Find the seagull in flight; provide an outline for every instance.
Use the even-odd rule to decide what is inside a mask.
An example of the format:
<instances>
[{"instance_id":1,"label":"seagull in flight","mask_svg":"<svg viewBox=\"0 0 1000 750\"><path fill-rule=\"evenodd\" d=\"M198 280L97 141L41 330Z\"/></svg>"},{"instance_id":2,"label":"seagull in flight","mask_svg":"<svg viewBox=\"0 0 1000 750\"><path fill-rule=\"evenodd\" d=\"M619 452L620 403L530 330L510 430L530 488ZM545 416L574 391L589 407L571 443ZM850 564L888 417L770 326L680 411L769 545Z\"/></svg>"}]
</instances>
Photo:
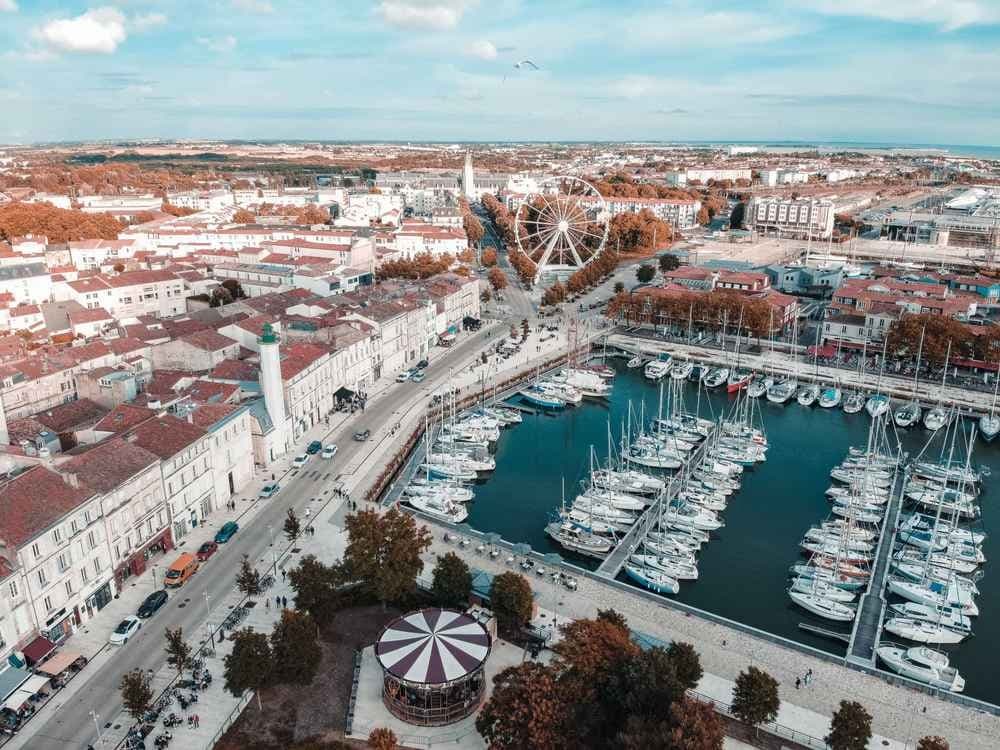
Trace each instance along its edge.
<instances>
[{"instance_id":1,"label":"seagull in flight","mask_svg":"<svg viewBox=\"0 0 1000 750\"><path fill-rule=\"evenodd\" d=\"M526 59L515 63L514 68L516 69L529 68L535 70L539 70L539 66L529 59Z\"/></svg>"}]
</instances>

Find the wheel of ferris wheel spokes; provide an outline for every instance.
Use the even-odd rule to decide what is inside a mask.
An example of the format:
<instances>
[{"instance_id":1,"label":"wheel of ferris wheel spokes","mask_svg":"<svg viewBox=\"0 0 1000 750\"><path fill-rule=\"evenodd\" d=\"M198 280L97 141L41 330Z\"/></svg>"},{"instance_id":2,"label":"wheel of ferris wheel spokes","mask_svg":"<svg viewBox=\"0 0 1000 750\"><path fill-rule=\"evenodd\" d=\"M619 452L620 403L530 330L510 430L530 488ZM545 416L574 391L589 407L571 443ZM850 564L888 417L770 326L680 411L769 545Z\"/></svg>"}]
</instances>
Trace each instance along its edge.
<instances>
[{"instance_id":1,"label":"wheel of ferris wheel spokes","mask_svg":"<svg viewBox=\"0 0 1000 750\"><path fill-rule=\"evenodd\" d=\"M538 192L527 195L515 214L515 237L518 247L535 265L535 282L545 273L576 271L594 261L604 249L608 236L610 213L605 200L591 184L576 177L562 176L548 179L540 183Z\"/></svg>"}]
</instances>

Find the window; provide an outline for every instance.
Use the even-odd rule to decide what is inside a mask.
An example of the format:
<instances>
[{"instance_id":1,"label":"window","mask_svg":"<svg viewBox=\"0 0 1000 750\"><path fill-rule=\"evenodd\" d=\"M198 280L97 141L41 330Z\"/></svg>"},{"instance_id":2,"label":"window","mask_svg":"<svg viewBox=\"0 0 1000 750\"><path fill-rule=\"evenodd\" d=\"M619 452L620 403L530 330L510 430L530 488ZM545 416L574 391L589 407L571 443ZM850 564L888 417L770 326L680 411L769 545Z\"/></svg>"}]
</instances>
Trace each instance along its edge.
<instances>
[{"instance_id":1,"label":"window","mask_svg":"<svg viewBox=\"0 0 1000 750\"><path fill-rule=\"evenodd\" d=\"M40 559L41 555L39 545L38 543L34 543L31 548L35 559Z\"/></svg>"},{"instance_id":2,"label":"window","mask_svg":"<svg viewBox=\"0 0 1000 750\"><path fill-rule=\"evenodd\" d=\"M43 600L43 604L46 610L47 611L51 611L53 607L52 608L51 597L46 595Z\"/></svg>"},{"instance_id":3,"label":"window","mask_svg":"<svg viewBox=\"0 0 1000 750\"><path fill-rule=\"evenodd\" d=\"M93 566L95 575L99 575L102 567L100 557L98 556L93 559Z\"/></svg>"},{"instance_id":4,"label":"window","mask_svg":"<svg viewBox=\"0 0 1000 750\"><path fill-rule=\"evenodd\" d=\"M73 593L73 585L71 580L66 580L64 586L65 584L66 593L71 596Z\"/></svg>"},{"instance_id":5,"label":"window","mask_svg":"<svg viewBox=\"0 0 1000 750\"><path fill-rule=\"evenodd\" d=\"M16 599L19 595L19 589L16 581L12 581L9 585L9 589L10 597Z\"/></svg>"},{"instance_id":6,"label":"window","mask_svg":"<svg viewBox=\"0 0 1000 750\"><path fill-rule=\"evenodd\" d=\"M94 531L90 531L87 537L88 541L89 549L92 550L96 547L96 540Z\"/></svg>"},{"instance_id":7,"label":"window","mask_svg":"<svg viewBox=\"0 0 1000 750\"><path fill-rule=\"evenodd\" d=\"M37 573L37 577L38 579L39 585L43 587L47 585L47 578L44 569L39 569Z\"/></svg>"},{"instance_id":8,"label":"window","mask_svg":"<svg viewBox=\"0 0 1000 750\"><path fill-rule=\"evenodd\" d=\"M75 518L71 521L71 534L74 535L78 532L78 524Z\"/></svg>"},{"instance_id":9,"label":"window","mask_svg":"<svg viewBox=\"0 0 1000 750\"><path fill-rule=\"evenodd\" d=\"M70 562L68 554L64 553L59 555L58 560L58 568L60 573L65 572L70 566L69 564Z\"/></svg>"},{"instance_id":10,"label":"window","mask_svg":"<svg viewBox=\"0 0 1000 750\"><path fill-rule=\"evenodd\" d=\"M80 570L81 578L84 584L88 582L90 577L86 567L82 567Z\"/></svg>"}]
</instances>

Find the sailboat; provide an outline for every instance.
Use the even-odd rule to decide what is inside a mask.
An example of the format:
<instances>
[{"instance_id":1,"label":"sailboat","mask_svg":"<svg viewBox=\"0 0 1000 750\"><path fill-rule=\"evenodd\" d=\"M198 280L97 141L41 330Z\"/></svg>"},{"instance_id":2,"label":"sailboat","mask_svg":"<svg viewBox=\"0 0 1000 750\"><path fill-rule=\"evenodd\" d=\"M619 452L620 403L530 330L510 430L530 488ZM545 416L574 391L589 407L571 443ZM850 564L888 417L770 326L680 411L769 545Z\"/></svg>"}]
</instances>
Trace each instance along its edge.
<instances>
[{"instance_id":1,"label":"sailboat","mask_svg":"<svg viewBox=\"0 0 1000 750\"><path fill-rule=\"evenodd\" d=\"M578 523L572 516L565 513L565 491L563 482L562 497L562 504L563 512L559 521L554 521L545 526L545 533L563 548L582 555L599 558L606 557L614 547L614 542L596 533L592 528L593 514L581 509L575 509L584 514L588 520L587 524Z\"/></svg>"},{"instance_id":2,"label":"sailboat","mask_svg":"<svg viewBox=\"0 0 1000 750\"><path fill-rule=\"evenodd\" d=\"M822 389L819 398L819 404L821 408L835 408L841 404L843 393L840 387L839 373L834 384ZM837 356L839 362L840 346L840 341L838 340Z\"/></svg>"},{"instance_id":3,"label":"sailboat","mask_svg":"<svg viewBox=\"0 0 1000 750\"><path fill-rule=\"evenodd\" d=\"M856 609L848 604L821 595L812 591L803 592L794 588L789 588L788 593L793 602L810 612L826 619L843 622L852 622L856 615Z\"/></svg>"},{"instance_id":4,"label":"sailboat","mask_svg":"<svg viewBox=\"0 0 1000 750\"><path fill-rule=\"evenodd\" d=\"M739 321L736 334L735 357L735 365L728 375L727 382L727 392L731 394L739 392L749 384L751 377L751 372L741 369L740 364L740 348L742 332L743 315L744 309L741 305Z\"/></svg>"},{"instance_id":5,"label":"sailboat","mask_svg":"<svg viewBox=\"0 0 1000 750\"><path fill-rule=\"evenodd\" d=\"M916 397L897 408L894 414L894 421L897 426L903 428L908 428L920 422L922 415L922 409L918 400ZM922 349L926 327L922 328L914 374L913 394L918 394L919 375L922 353Z\"/></svg>"},{"instance_id":6,"label":"sailboat","mask_svg":"<svg viewBox=\"0 0 1000 750\"><path fill-rule=\"evenodd\" d=\"M798 355L795 353L794 366L794 374L792 378L779 381L774 383L767 391L767 400L773 403L784 404L795 395L798 388ZM797 333L798 327L797 320L793 326L793 339L792 350L795 351L797 346Z\"/></svg>"},{"instance_id":7,"label":"sailboat","mask_svg":"<svg viewBox=\"0 0 1000 750\"><path fill-rule=\"evenodd\" d=\"M944 395L944 391L950 359L951 342L949 341L942 374L942 380L938 396L937 404L925 413L923 421L925 428L932 431L937 431L946 425L948 421L948 415L947 410L943 407L942 402Z\"/></svg>"},{"instance_id":8,"label":"sailboat","mask_svg":"<svg viewBox=\"0 0 1000 750\"><path fill-rule=\"evenodd\" d=\"M626 574L633 580L645 587L659 594L676 595L679 591L679 582L664 572L630 563L626 563L624 567Z\"/></svg>"},{"instance_id":9,"label":"sailboat","mask_svg":"<svg viewBox=\"0 0 1000 750\"><path fill-rule=\"evenodd\" d=\"M864 371L866 360L868 339L866 338L863 344L863 348L858 367L858 385L857 390L853 390L847 394L843 401L843 409L845 413L852 414L858 413L865 406L866 398L863 387Z\"/></svg>"},{"instance_id":10,"label":"sailboat","mask_svg":"<svg viewBox=\"0 0 1000 750\"><path fill-rule=\"evenodd\" d=\"M994 392L989 413L981 416L978 422L979 433L987 443L992 442L996 435L1000 433L1000 417L997 416L996 410L998 395L998 388L1000 388L1000 368L994 375L995 384L994 387Z\"/></svg>"},{"instance_id":11,"label":"sailboat","mask_svg":"<svg viewBox=\"0 0 1000 750\"><path fill-rule=\"evenodd\" d=\"M803 387L797 394L797 400L800 405L806 407L810 407L816 402L820 395L820 386L814 382ZM817 327L816 336L816 341L814 347L814 381L818 380L818 358L821 327Z\"/></svg>"},{"instance_id":12,"label":"sailboat","mask_svg":"<svg viewBox=\"0 0 1000 750\"><path fill-rule=\"evenodd\" d=\"M876 388L876 392L867 400L865 407L870 416L874 419L889 411L890 407L890 401L889 397L881 392L881 382L885 366L888 337L884 341Z\"/></svg>"}]
</instances>

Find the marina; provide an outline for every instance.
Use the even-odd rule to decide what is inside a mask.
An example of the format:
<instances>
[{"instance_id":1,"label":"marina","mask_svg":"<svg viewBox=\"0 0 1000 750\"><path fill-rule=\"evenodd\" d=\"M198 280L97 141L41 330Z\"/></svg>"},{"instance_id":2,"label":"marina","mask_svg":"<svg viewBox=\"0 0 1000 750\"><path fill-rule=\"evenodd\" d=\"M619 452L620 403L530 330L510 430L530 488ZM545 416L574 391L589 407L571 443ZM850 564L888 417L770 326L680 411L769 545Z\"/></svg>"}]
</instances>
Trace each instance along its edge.
<instances>
[{"instance_id":1,"label":"marina","mask_svg":"<svg viewBox=\"0 0 1000 750\"><path fill-rule=\"evenodd\" d=\"M813 545L831 542L826 533L845 506L831 503L831 473L847 461L841 471L858 472L856 452L869 444L873 421L866 408L852 414L841 408L806 407L793 398L783 405L738 396L746 388L706 390L690 377L673 377L673 367L655 380L623 360L614 362L613 387L601 397L588 397L571 406L547 410L509 395L520 416L505 426L489 448L496 465L467 484L475 498L464 504L467 526L576 565L747 625L865 665L888 668L886 659L878 659L880 644L921 645L881 631L888 619L909 620L920 610L892 610L907 603L882 586L911 553L898 545L895 516L913 518L914 477L877 467L871 474L886 502L879 506L888 533L873 535L862 567L875 579L870 590L857 590L856 615L837 623L797 606L789 595L789 560L798 539ZM767 432L768 461L748 465L737 483L739 490L725 497L725 520L707 530L687 530L692 538L712 541L683 548L684 535L657 536L664 514L687 488L696 465L701 482L704 454L722 430L716 425L687 451L675 450L681 459L671 471L620 463L634 444L642 445L640 425L649 433L666 420L656 417L679 397L685 410L709 421L734 414L736 403L751 402ZM928 646L949 657L950 666L960 672L966 695L993 702L1000 696L990 676L997 662L986 636ZM907 456L918 457L932 434L937 436L922 458L940 455L948 428L934 433L918 425L906 431L893 425L893 404L878 412L882 432ZM981 633L989 632L1000 615L1000 591L987 576L978 581L978 620ZM974 465L1000 470L1000 456L995 447L976 439ZM560 544L550 532L556 521L585 542L577 551ZM661 477L663 491L610 485L625 478ZM984 561L991 557L992 539L979 534ZM988 502L982 502L982 525L988 528L993 512ZM982 495L989 498L992 478L982 477ZM713 518L716 513L699 506L698 517ZM698 501L712 505L711 493L703 493ZM805 540L802 535L820 521L820 527ZM662 446L649 455L666 456ZM852 549L858 532L849 531Z\"/></svg>"}]
</instances>

